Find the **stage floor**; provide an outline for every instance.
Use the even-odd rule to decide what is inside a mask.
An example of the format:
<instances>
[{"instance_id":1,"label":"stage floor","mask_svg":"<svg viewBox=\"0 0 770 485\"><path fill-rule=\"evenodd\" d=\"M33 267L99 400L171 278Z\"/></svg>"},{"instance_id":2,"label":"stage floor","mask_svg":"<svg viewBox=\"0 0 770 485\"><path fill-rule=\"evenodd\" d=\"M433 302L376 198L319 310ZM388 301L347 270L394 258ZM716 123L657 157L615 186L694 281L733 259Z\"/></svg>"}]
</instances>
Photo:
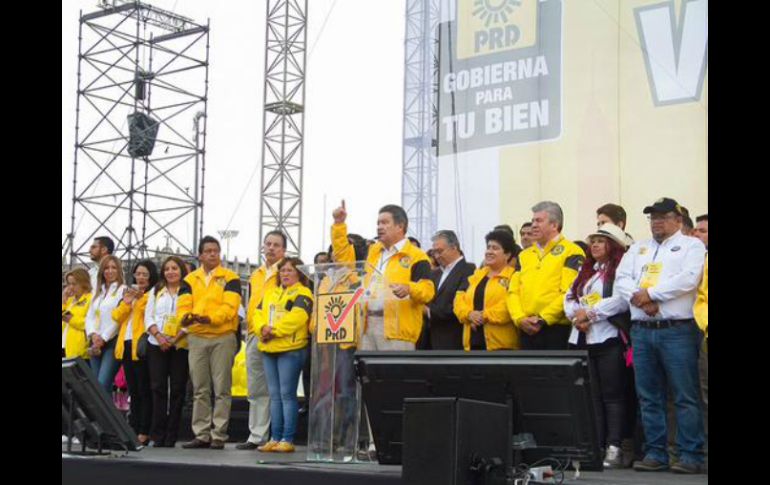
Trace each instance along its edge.
<instances>
[{"instance_id":1,"label":"stage floor","mask_svg":"<svg viewBox=\"0 0 770 485\"><path fill-rule=\"evenodd\" d=\"M367 485L381 484L397 484L401 482L401 466L359 463L347 464L313 463L305 461L305 447L300 446L294 454L263 453L235 450L235 443L227 443L225 450L183 450L178 443L176 449L160 448L149 448L133 453L116 453L108 457L78 457L66 454L66 447L62 446L62 483L91 483L77 480L98 479L107 479L111 485L129 483L141 477L145 479L151 476L164 477L162 483L205 483L220 485L252 478L262 484L275 483L285 485L311 479L313 483L358 483L362 480L366 480ZM707 475L678 475L670 472L644 473L627 470L608 470L604 472L581 472L580 478L575 480L573 471L566 472L564 483L583 485L704 485L708 483Z\"/></svg>"}]
</instances>

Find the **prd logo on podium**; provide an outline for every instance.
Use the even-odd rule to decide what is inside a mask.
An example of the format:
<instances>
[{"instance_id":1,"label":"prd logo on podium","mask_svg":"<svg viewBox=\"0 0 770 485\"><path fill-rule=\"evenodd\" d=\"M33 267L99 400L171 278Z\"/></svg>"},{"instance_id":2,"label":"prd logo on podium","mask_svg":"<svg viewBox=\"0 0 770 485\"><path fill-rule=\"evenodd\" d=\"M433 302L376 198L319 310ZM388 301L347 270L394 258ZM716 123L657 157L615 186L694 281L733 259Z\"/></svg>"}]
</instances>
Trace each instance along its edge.
<instances>
[{"instance_id":1,"label":"prd logo on podium","mask_svg":"<svg viewBox=\"0 0 770 485\"><path fill-rule=\"evenodd\" d=\"M317 340L319 344L355 343L355 330L358 319L357 305L364 292L364 288L359 288L356 292L350 292L322 295L318 296L318 309L316 313L318 333Z\"/></svg>"}]
</instances>

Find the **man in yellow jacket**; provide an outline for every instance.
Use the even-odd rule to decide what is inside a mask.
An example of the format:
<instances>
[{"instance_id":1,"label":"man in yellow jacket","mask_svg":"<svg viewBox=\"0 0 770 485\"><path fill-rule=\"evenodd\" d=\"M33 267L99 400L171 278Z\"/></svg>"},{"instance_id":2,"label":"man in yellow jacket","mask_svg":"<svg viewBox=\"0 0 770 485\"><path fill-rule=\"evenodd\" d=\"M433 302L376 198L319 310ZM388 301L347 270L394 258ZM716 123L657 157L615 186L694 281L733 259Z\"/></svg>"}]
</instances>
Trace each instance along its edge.
<instances>
[{"instance_id":1,"label":"man in yellow jacket","mask_svg":"<svg viewBox=\"0 0 770 485\"><path fill-rule=\"evenodd\" d=\"M257 448L267 440L270 429L270 398L262 358L262 354L258 347L259 337L254 326L256 309L267 293L278 286L277 267L285 256L287 241L286 235L280 231L276 230L267 233L264 238L263 245L263 251L265 262L253 272L249 280L249 297L246 320L248 327L245 352L246 356L247 380L249 408L249 416L248 423L250 434L246 441L235 446L237 450L252 450Z\"/></svg>"},{"instance_id":2,"label":"man in yellow jacket","mask_svg":"<svg viewBox=\"0 0 770 485\"><path fill-rule=\"evenodd\" d=\"M383 292L391 291L396 300L380 302L370 301L367 321L358 348L362 350L413 350L422 330L424 306L431 301L435 294L434 284L430 278L430 263L426 254L406 238L408 219L404 209L396 205L387 205L380 209L377 223L378 241L369 248L367 259L369 265L367 269L366 286L376 285L375 268L389 286ZM355 262L354 247L348 242L346 221L347 214L344 201L333 213L334 223L331 230L334 261L339 262Z\"/></svg>"},{"instance_id":3,"label":"man in yellow jacket","mask_svg":"<svg viewBox=\"0 0 770 485\"><path fill-rule=\"evenodd\" d=\"M527 350L562 350L567 348L571 325L564 313L563 303L565 295L572 285L585 258L585 254L581 248L564 237L561 233L563 226L563 213L561 207L553 202L545 201L533 206L532 235L534 244L519 254L519 266L510 281L507 300L508 309L515 324L521 331L521 348Z\"/></svg>"},{"instance_id":4,"label":"man in yellow jacket","mask_svg":"<svg viewBox=\"0 0 770 485\"><path fill-rule=\"evenodd\" d=\"M241 286L239 276L234 272L221 267L221 249L219 241L209 235L201 239L198 250L202 266L185 277L179 291L177 317L183 328L188 329L189 369L194 391L192 426L196 439L184 444L182 448L202 448L223 449L227 434L231 405L232 367L238 343L238 311L241 301ZM210 401L212 382L215 396L213 420Z\"/></svg>"}]
</instances>

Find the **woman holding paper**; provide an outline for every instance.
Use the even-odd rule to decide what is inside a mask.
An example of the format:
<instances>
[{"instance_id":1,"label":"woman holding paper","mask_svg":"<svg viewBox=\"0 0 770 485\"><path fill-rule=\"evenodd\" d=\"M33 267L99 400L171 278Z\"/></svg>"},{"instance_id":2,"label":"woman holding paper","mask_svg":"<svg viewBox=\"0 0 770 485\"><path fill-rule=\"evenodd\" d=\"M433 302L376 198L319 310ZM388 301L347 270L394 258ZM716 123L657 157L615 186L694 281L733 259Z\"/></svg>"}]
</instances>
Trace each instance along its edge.
<instances>
[{"instance_id":1,"label":"woman holding paper","mask_svg":"<svg viewBox=\"0 0 770 485\"><path fill-rule=\"evenodd\" d=\"M263 361L270 397L271 431L271 440L257 450L264 452L295 452L293 443L296 430L298 410L297 389L301 370L305 361L308 348L308 325L312 312L313 299L308 280L297 268L304 263L298 258L285 258L278 266L277 276L280 285L268 291L254 313L255 328L260 338L258 348L263 354Z\"/></svg>"},{"instance_id":2,"label":"woman holding paper","mask_svg":"<svg viewBox=\"0 0 770 485\"><path fill-rule=\"evenodd\" d=\"M170 256L161 264L160 279L157 285L150 291L145 312L145 328L149 335L147 352L152 398L152 425L150 437L156 447L174 447L177 439L189 373L186 333L180 328L176 318L178 292L187 271L184 261L175 256Z\"/></svg>"}]
</instances>

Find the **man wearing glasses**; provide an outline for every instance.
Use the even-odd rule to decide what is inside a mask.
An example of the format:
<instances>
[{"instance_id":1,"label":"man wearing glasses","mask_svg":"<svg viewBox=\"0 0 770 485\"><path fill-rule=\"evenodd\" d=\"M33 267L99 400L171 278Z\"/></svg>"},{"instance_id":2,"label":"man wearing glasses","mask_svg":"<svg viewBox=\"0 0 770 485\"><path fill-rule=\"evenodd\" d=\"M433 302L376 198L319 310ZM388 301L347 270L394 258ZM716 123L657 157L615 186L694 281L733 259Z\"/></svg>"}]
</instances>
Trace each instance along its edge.
<instances>
[{"instance_id":1,"label":"man wearing glasses","mask_svg":"<svg viewBox=\"0 0 770 485\"><path fill-rule=\"evenodd\" d=\"M661 471L669 469L667 448L666 393L671 390L676 408L676 439L681 459L670 468L676 473L702 473L704 460L703 449L704 440L703 423L700 401L698 362L701 334L693 316L693 308L704 265L705 247L700 240L682 235L681 228L683 213L681 206L674 199L662 198L644 209L650 222L652 239L635 243L624 256L617 270L615 291L630 302L632 325L631 335L634 348L634 365L636 373L636 388L639 399L646 443L644 460L633 465L636 471Z\"/></svg>"}]
</instances>

